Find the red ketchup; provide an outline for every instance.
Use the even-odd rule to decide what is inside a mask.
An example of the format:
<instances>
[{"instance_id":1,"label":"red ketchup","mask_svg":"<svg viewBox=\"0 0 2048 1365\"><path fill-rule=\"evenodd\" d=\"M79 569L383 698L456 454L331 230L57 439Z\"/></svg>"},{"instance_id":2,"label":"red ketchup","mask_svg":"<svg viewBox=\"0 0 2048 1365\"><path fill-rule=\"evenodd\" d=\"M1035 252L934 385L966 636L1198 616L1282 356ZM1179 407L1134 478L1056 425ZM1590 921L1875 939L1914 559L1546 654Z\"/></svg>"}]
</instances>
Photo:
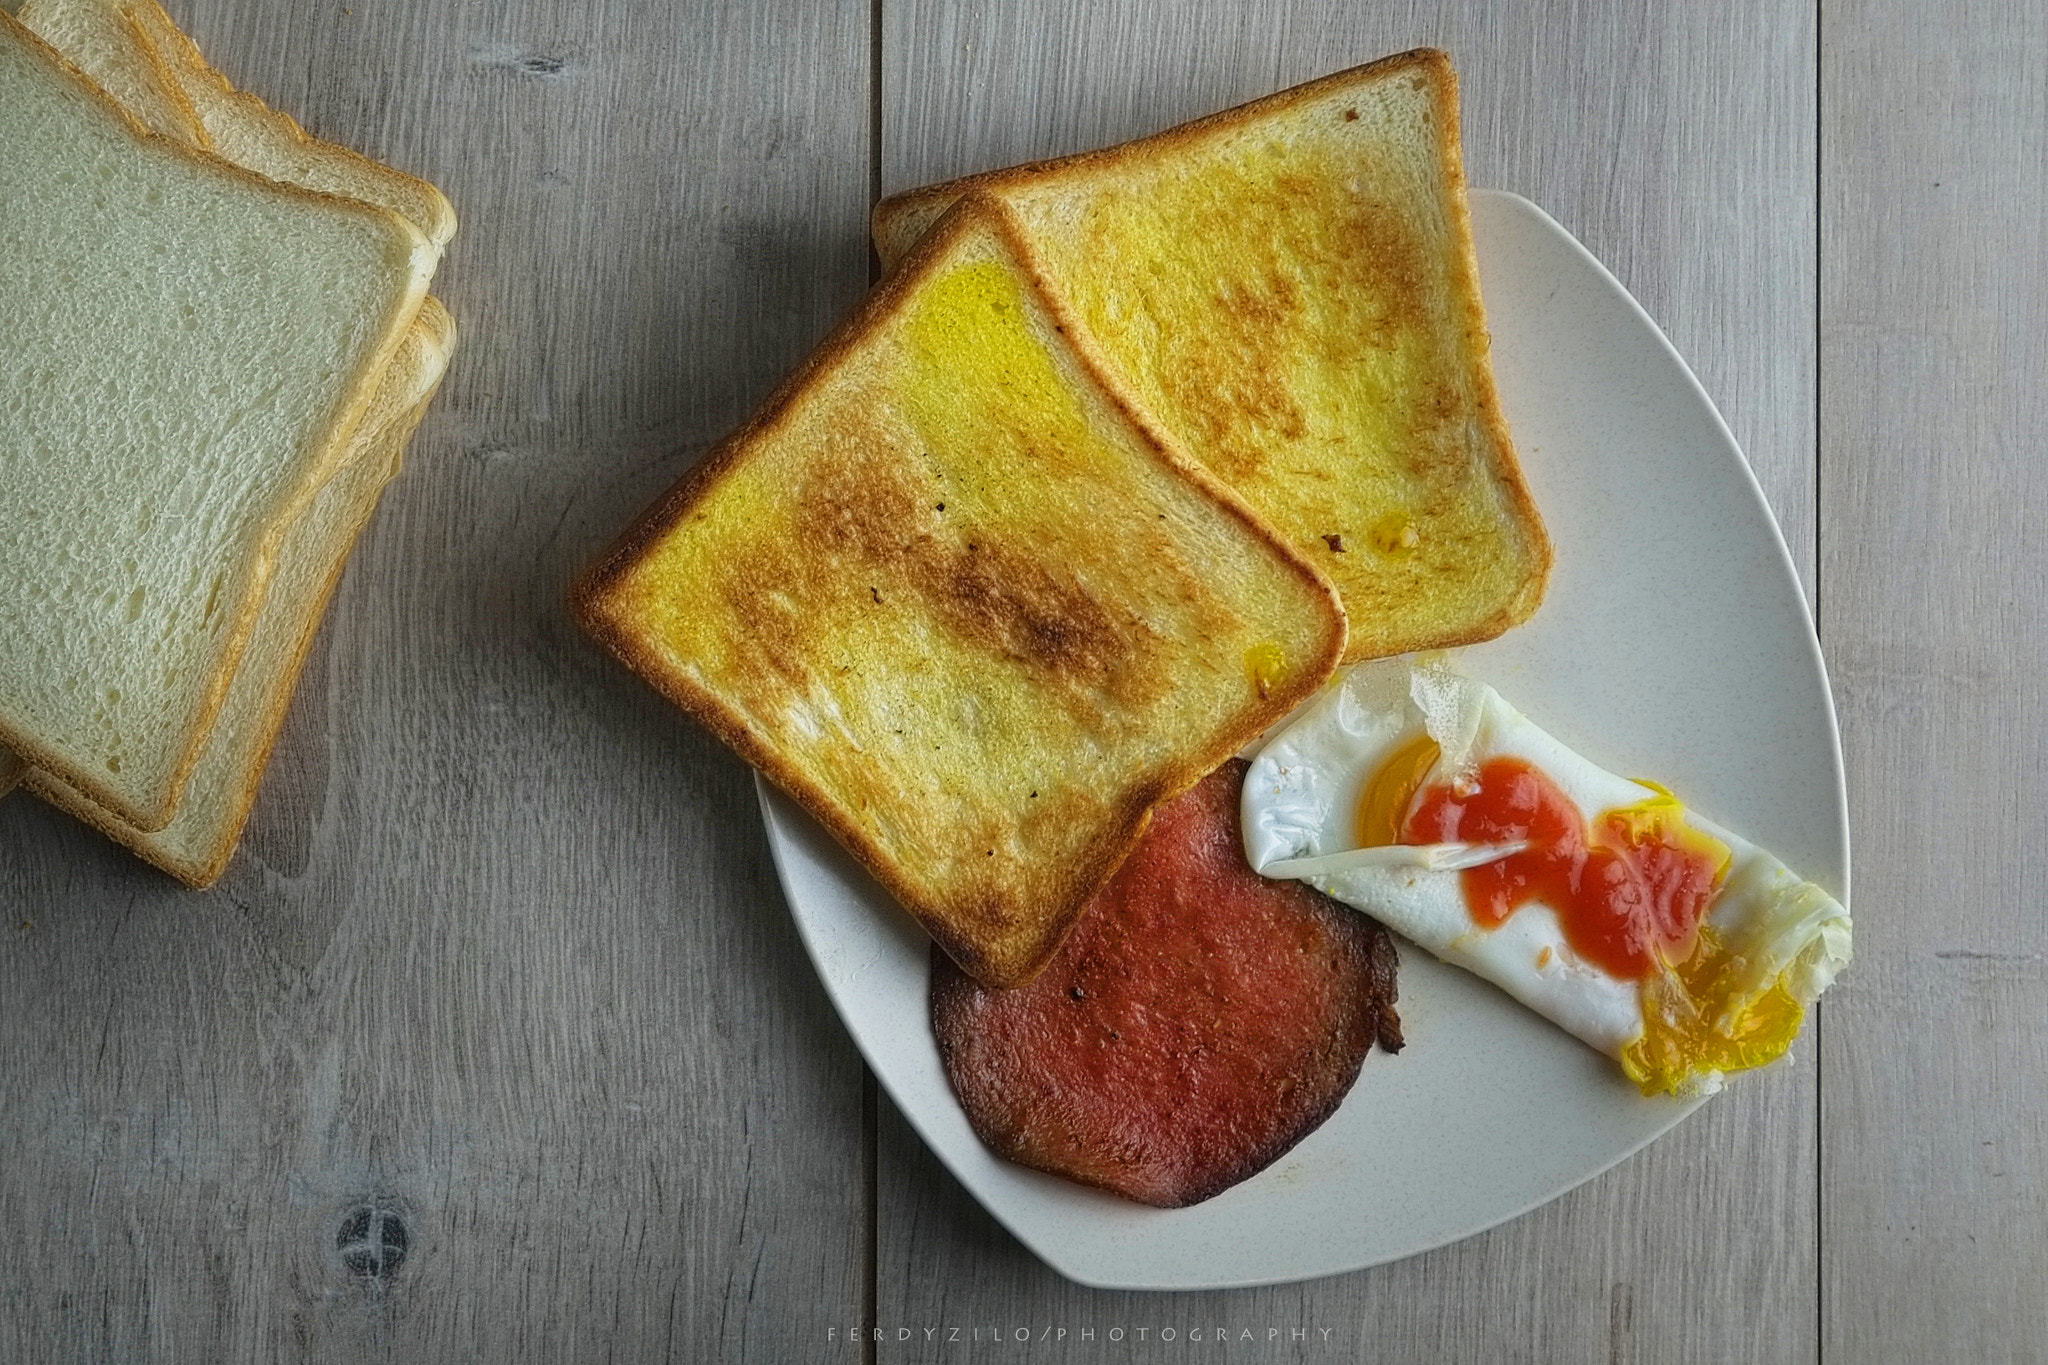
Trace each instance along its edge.
<instances>
[{"instance_id":1,"label":"red ketchup","mask_svg":"<svg viewBox=\"0 0 2048 1365\"><path fill-rule=\"evenodd\" d=\"M1721 866L1710 853L1675 842L1667 821L1634 811L1609 811L1589 828L1577 807L1545 774L1521 759L1497 756L1477 771L1477 789L1463 794L1444 784L1428 789L1408 823L1404 841L1416 843L1463 842L1487 844L1529 841L1528 850L1462 873L1465 899L1476 924L1496 928L1524 904L1540 901L1558 913L1567 943L1584 959L1620 979L1640 979L1656 974L1660 962L1682 962L1690 955L1698 925L1714 895Z\"/></svg>"}]
</instances>

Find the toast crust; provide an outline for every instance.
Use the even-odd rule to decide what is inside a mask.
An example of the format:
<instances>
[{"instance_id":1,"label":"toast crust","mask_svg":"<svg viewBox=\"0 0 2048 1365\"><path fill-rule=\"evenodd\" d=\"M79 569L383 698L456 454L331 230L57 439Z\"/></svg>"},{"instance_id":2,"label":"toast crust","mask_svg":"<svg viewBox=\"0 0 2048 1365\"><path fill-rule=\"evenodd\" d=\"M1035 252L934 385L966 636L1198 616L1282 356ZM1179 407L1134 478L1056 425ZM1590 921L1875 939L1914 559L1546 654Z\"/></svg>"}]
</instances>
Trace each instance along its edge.
<instances>
[{"instance_id":1,"label":"toast crust","mask_svg":"<svg viewBox=\"0 0 2048 1365\"><path fill-rule=\"evenodd\" d=\"M1280 429L1296 418L1285 385L1260 387L1255 371L1218 361L1217 384L1242 387L1238 406L1252 415L1217 427L1198 396L1177 407L1165 397L1176 376L1156 377L1149 362L1125 358L1079 302L1087 290L1049 263L1049 246L1030 225L1023 230L1037 273L1056 282L1053 300L1079 344L1171 434L1184 435L1196 459L1223 461L1217 472L1240 489L1306 555L1336 579L1353 619L1347 662L1389 653L1471 644L1498 635L1529 618L1540 602L1552 563L1553 550L1527 486L1494 381L1466 191L1455 70L1443 52L1420 48L1338 73L1117 146L977 174L888 197L873 212L874 237L886 268L956 197L977 192L1077 213L1070 203L1097 186L1132 188L1159 167L1266 124L1282 124L1343 96L1404 79L1419 81L1427 94L1433 152L1443 170L1443 289L1430 297L1456 341L1454 364L1466 388L1454 404L1479 430L1469 448L1484 456L1465 495L1498 507L1497 543L1478 547L1491 557L1483 593L1457 592L1455 601L1409 609L1400 595L1404 581L1429 592L1432 579L1413 580L1412 569L1367 560L1381 531L1339 526L1333 512L1313 510L1315 495L1268 478L1257 466L1259 452L1291 450L1285 440L1244 444L1259 421ZM1252 346L1276 300L1253 289L1233 311L1219 306L1209 317L1221 334L1241 325ZM1459 527L1441 526L1455 538L1476 533L1469 518ZM1395 539L1377 548L1404 556L1406 543ZM1417 523L1426 538L1440 531L1438 522ZM1286 280L1276 280L1280 307L1286 304ZM1388 530L1396 539L1409 529L1405 522Z\"/></svg>"},{"instance_id":2,"label":"toast crust","mask_svg":"<svg viewBox=\"0 0 2048 1365\"><path fill-rule=\"evenodd\" d=\"M341 388L334 416L299 459L296 472L281 482L263 530L254 536L243 580L227 593L224 612L229 622L213 652L207 684L198 691L164 781L147 793L124 791L88 767L73 762L29 730L0 715L0 745L13 750L29 767L55 775L122 821L144 831L162 830L170 821L239 662L283 538L291 524L343 461L375 396L381 377L402 345L421 308L440 252L416 227L398 215L369 204L277 182L152 131L13 15L0 11L0 42L12 40L46 62L56 78L70 86L72 97L109 114L127 127L147 154L173 160L203 176L234 182L255 193L354 217L385 239L392 254L408 262L353 376Z\"/></svg>"},{"instance_id":3,"label":"toast crust","mask_svg":"<svg viewBox=\"0 0 2048 1365\"><path fill-rule=\"evenodd\" d=\"M1342 70L1124 142L965 175L883 196L871 212L871 231L882 251L884 268L889 270L952 202L969 193L995 193L1051 175L1085 174L1111 176L1134 160L1193 147L1219 132L1226 132L1316 103L1336 91L1413 71L1425 75L1449 100L1449 112L1456 113L1456 73L1448 54L1436 48L1417 48ZM1464 183L1459 127L1454 118L1448 125L1438 122L1445 148L1453 157L1461 191Z\"/></svg>"},{"instance_id":4,"label":"toast crust","mask_svg":"<svg viewBox=\"0 0 2048 1365\"><path fill-rule=\"evenodd\" d=\"M857 361L864 340L903 315L971 233L988 232L1017 265L1021 289L1050 318L1043 281L1023 265L1017 229L1001 205L975 195L956 206L905 262L781 384L756 414L702 460L624 530L571 591L571 609L580 623L612 653L788 793L828 830L967 972L992 986L1016 985L1035 975L1085 906L1087 898L1136 844L1157 805L1188 787L1322 683L1341 657L1346 623L1333 591L1316 569L1276 537L1233 492L1160 439L1077 350L1072 361L1150 461L1190 488L1314 604L1317 637L1264 697L1150 770L1090 811L1102 831L1068 867L1040 869L1052 887L1030 911L1034 928L993 943L980 928L1016 919L1020 909L993 891L979 904L979 887L948 902L930 879L914 875L800 762L735 705L649 646L619 594L636 566L694 513L765 444L795 427L806 395ZM1061 625L1015 648L1043 647L1054 669L1091 667L1086 645L1074 644ZM1005 565L1007 583L1029 583L1030 564Z\"/></svg>"}]
</instances>

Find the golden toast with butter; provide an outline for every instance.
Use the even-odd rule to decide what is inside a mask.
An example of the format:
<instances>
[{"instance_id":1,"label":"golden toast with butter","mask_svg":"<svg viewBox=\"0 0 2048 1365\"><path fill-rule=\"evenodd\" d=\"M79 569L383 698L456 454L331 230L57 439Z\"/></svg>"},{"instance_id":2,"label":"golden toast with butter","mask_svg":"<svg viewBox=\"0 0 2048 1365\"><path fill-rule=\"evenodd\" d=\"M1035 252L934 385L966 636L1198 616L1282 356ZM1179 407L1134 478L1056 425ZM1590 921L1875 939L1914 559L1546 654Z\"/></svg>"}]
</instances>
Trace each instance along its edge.
<instances>
[{"instance_id":1,"label":"golden toast with butter","mask_svg":"<svg viewBox=\"0 0 2048 1365\"><path fill-rule=\"evenodd\" d=\"M993 986L1017 985L1039 971L1097 886L1121 863L1158 805L1189 787L1319 686L1343 652L1345 618L1329 585L1226 488L1137 420L1069 340L1004 208L972 195L950 209L870 298L739 431L657 502L586 576L572 599L580 620L622 660L730 744L827 827L968 973Z\"/></svg>"},{"instance_id":2,"label":"golden toast with butter","mask_svg":"<svg viewBox=\"0 0 2048 1365\"><path fill-rule=\"evenodd\" d=\"M1466 204L1455 73L1444 53L1422 49L1342 72L1123 146L997 171L896 195L877 206L873 234L885 265L894 262L963 193L999 198L1021 223L1029 262L1044 277L1064 323L1149 419L1234 490L1336 585L1351 623L1347 661L1488 639L1529 617L1542 597L1551 548L1525 487L1495 392Z\"/></svg>"}]
</instances>

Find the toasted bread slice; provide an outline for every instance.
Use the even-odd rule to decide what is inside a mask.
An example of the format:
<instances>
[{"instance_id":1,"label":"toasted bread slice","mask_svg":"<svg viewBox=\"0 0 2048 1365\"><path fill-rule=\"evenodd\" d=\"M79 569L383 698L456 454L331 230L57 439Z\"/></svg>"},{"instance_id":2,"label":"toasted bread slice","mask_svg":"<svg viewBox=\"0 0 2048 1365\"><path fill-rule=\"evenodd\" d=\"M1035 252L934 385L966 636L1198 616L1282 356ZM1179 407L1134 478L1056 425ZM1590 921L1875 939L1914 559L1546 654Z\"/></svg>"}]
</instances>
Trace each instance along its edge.
<instances>
[{"instance_id":1,"label":"toasted bread slice","mask_svg":"<svg viewBox=\"0 0 2048 1365\"><path fill-rule=\"evenodd\" d=\"M884 263L896 261L954 199L972 190L999 197L1022 222L1032 263L1049 279L1061 315L1162 429L1233 488L1337 585L1351 622L1347 660L1480 641L1523 621L1538 605L1550 565L1550 546L1521 475L1494 388L1466 206L1454 71L1442 52L1415 51L1341 73L1122 147L976 176L895 196L877 207L874 236Z\"/></svg>"},{"instance_id":2,"label":"toasted bread slice","mask_svg":"<svg viewBox=\"0 0 2048 1365\"><path fill-rule=\"evenodd\" d=\"M0 748L0 796L4 796L15 788L28 771L27 764L8 751Z\"/></svg>"},{"instance_id":3,"label":"toasted bread slice","mask_svg":"<svg viewBox=\"0 0 2048 1365\"><path fill-rule=\"evenodd\" d=\"M385 368L417 313L439 252L404 220L377 208L277 184L142 132L117 106L11 17L0 15L0 182L8 186L8 214L0 223L0 349L11 361L0 381L0 575L11 587L0 599L0 742L142 830L166 825L238 659L283 531L340 463Z\"/></svg>"},{"instance_id":4,"label":"toasted bread slice","mask_svg":"<svg viewBox=\"0 0 2048 1365\"><path fill-rule=\"evenodd\" d=\"M439 302L429 297L401 352L386 371L373 411L359 429L353 452L290 530L243 659L170 824L160 831L144 832L121 821L59 779L31 771L26 780L29 790L90 824L193 887L210 886L225 869L244 826L307 653L355 541L403 459L404 448L442 379L455 342L454 322Z\"/></svg>"},{"instance_id":5,"label":"toasted bread slice","mask_svg":"<svg viewBox=\"0 0 2048 1365\"><path fill-rule=\"evenodd\" d=\"M1191 785L1324 680L1341 654L1345 622L1329 586L1219 484L1139 424L1066 341L1000 205L965 200L745 426L655 504L582 581L573 599L582 622L629 665L734 747L834 833L970 975L999 987L1036 974L1092 893L1134 845L1155 806Z\"/></svg>"}]
</instances>

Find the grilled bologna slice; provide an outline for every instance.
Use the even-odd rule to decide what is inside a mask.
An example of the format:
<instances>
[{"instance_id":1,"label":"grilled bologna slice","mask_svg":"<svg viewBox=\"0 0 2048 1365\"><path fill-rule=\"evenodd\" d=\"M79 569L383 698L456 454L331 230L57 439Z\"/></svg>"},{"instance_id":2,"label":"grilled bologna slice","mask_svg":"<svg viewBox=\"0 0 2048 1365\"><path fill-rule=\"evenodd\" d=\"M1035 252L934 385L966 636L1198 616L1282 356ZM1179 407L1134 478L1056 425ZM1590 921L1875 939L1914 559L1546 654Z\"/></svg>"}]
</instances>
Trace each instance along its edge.
<instances>
[{"instance_id":1,"label":"grilled bologna slice","mask_svg":"<svg viewBox=\"0 0 2048 1365\"><path fill-rule=\"evenodd\" d=\"M1206 1199L1271 1165L1335 1111L1376 1040L1388 1052L1400 1049L1394 946L1386 930L1298 883L1262 880L1245 863L1237 818L1244 763L1234 759L1158 813L1144 841L1093 901L1054 959L1031 985L1008 991L982 988L935 951L932 963L932 1023L949 1080L982 1142L1007 1159L1160 1207L1180 1207Z\"/></svg>"}]
</instances>

